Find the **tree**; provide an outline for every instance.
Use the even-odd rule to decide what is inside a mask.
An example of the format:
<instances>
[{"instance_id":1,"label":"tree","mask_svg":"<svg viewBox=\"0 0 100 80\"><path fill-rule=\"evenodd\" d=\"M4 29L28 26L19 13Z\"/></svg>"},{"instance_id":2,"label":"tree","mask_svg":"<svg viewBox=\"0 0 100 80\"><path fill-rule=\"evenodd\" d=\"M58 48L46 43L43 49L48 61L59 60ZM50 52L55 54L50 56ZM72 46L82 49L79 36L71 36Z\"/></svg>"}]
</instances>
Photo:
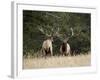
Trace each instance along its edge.
<instances>
[{"instance_id":1,"label":"tree","mask_svg":"<svg viewBox=\"0 0 100 80\"><path fill-rule=\"evenodd\" d=\"M23 13L23 51L24 55L31 54L29 55L33 55L35 54L41 49L42 43L47 37L48 36L53 36L54 38L53 49L55 54L59 54L59 47L61 43L62 42L60 38L56 36L58 33L58 32L64 37L62 37L64 40L65 36L63 35L66 35L66 37L70 36L71 34L70 28L73 28L74 34L74 36L69 39L69 44L70 44L72 49L77 52L78 49L79 53L82 53L80 52L84 53L90 51L91 39L91 24L90 26L91 19L90 17L91 15L87 13L78 13L62 12L54 12L42 11L38 11L24 10Z\"/></svg>"}]
</instances>

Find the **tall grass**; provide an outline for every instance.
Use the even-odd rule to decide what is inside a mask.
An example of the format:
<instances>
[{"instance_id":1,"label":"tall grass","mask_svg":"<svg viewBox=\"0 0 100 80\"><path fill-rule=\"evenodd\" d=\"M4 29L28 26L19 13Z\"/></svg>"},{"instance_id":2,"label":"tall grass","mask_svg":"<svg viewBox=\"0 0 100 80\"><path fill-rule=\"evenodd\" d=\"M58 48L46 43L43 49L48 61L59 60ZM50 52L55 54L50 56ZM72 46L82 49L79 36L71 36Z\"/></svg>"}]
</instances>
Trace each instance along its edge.
<instances>
[{"instance_id":1,"label":"tall grass","mask_svg":"<svg viewBox=\"0 0 100 80\"><path fill-rule=\"evenodd\" d=\"M44 58L35 58L37 57L33 58L23 58L23 69L27 69L42 68L49 68L64 67L73 67L86 66L90 66L91 64L91 54L85 54L87 55L83 55L71 56L55 56Z\"/></svg>"}]
</instances>

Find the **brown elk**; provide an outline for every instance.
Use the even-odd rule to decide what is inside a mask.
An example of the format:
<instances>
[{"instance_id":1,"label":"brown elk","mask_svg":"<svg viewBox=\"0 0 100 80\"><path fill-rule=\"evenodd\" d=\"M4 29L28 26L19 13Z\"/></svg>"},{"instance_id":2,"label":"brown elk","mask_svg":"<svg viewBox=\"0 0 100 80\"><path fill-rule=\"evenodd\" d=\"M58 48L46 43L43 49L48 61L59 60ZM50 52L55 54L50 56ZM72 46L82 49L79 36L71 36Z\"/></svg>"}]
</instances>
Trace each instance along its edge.
<instances>
[{"instance_id":1,"label":"brown elk","mask_svg":"<svg viewBox=\"0 0 100 80\"><path fill-rule=\"evenodd\" d=\"M69 46L68 42L64 41L63 42L60 47L60 51L61 55L66 55L64 56L69 55L70 55L70 44Z\"/></svg>"},{"instance_id":2,"label":"brown elk","mask_svg":"<svg viewBox=\"0 0 100 80\"><path fill-rule=\"evenodd\" d=\"M68 37L62 38L62 35L59 35L59 36L61 39L62 43L60 47L60 51L61 55L66 55L64 56L71 55L70 51L71 53L71 49L70 46L68 42L69 38L73 36L74 32L73 34L73 29L71 27L71 33L72 33L70 37ZM63 35L64 35L64 34L63 33ZM65 34L65 36L66 36L66 35Z\"/></svg>"}]
</instances>

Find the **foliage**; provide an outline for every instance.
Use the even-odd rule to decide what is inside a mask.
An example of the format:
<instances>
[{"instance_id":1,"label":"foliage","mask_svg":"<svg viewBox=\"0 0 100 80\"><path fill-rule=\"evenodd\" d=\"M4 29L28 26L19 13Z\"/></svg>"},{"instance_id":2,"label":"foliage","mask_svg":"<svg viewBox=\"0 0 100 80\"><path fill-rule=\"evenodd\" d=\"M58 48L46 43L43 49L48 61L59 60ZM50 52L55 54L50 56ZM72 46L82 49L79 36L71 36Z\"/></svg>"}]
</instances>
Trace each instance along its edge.
<instances>
[{"instance_id":1,"label":"foliage","mask_svg":"<svg viewBox=\"0 0 100 80\"><path fill-rule=\"evenodd\" d=\"M71 34L70 28L73 28L74 32L74 35L71 37L70 37L68 42L70 45L73 52L80 53L86 52L90 51L90 45L91 45L90 41L91 37L91 32L90 34L91 30L91 24L90 26L91 19L90 17L91 15L87 13L79 13L63 12L55 12L41 11L37 11L23 10L23 53L25 56L29 54L33 55L42 49L41 48L43 41L48 37L44 34L46 33L50 35L51 33L51 35L56 34L56 32L58 28L60 29L59 33L63 35L62 38L69 37ZM53 48L53 50L54 54L58 54L59 53L59 49L62 42L60 38L58 37L54 37ZM39 30L39 29L43 29L44 33ZM67 36L64 36L65 35Z\"/></svg>"}]
</instances>

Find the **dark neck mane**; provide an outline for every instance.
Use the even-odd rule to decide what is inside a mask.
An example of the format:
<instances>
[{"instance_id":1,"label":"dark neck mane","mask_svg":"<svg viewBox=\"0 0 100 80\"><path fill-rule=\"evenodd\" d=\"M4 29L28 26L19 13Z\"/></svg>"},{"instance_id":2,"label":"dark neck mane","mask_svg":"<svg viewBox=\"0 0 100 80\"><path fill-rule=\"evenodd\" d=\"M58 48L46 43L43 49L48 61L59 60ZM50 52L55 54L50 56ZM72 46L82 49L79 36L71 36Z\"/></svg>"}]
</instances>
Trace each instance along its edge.
<instances>
[{"instance_id":1,"label":"dark neck mane","mask_svg":"<svg viewBox=\"0 0 100 80\"><path fill-rule=\"evenodd\" d=\"M62 48L63 52L67 50L67 43L65 42L62 43Z\"/></svg>"}]
</instances>

